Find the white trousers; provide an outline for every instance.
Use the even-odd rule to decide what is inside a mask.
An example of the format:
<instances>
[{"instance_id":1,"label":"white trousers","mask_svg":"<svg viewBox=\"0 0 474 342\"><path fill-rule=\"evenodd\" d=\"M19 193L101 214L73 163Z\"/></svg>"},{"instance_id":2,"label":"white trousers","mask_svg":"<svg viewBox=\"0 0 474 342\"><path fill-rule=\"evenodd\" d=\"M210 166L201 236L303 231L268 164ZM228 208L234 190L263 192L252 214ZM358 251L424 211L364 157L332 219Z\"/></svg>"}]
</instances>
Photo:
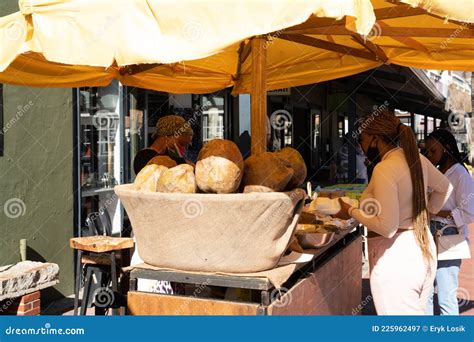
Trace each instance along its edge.
<instances>
[{"instance_id":1,"label":"white trousers","mask_svg":"<svg viewBox=\"0 0 474 342\"><path fill-rule=\"evenodd\" d=\"M433 289L433 285L436 274L437 263L436 256L436 247L432 236L429 232L430 246L433 257L430 263L424 260L421 249L417 244L413 230L399 230L393 238L377 237L370 238L368 243L369 249L370 279L371 290L377 314L382 315L426 315L427 300Z\"/></svg>"}]
</instances>

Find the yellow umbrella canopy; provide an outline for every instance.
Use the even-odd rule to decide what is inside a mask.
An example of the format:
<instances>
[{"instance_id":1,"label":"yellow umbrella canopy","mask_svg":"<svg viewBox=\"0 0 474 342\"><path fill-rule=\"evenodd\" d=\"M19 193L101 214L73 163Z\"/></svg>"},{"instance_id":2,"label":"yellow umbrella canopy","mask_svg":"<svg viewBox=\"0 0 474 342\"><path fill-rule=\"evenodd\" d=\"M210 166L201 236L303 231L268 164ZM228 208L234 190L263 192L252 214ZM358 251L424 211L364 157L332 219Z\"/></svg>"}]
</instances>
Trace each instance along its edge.
<instances>
[{"instance_id":1,"label":"yellow umbrella canopy","mask_svg":"<svg viewBox=\"0 0 474 342\"><path fill-rule=\"evenodd\" d=\"M251 38L257 36L264 38L262 51L266 56L266 90L309 84L359 73L385 63L421 68L460 70L474 70L474 31L472 27L474 8L473 0L405 0L401 1L367 0L339 0L335 1L301 0L194 1L134 0L19 0L20 12L0 18L0 82L43 87L68 87L105 85L115 78L128 85L176 93L207 93L231 86L234 93L248 93L251 89Z\"/></svg>"},{"instance_id":2,"label":"yellow umbrella canopy","mask_svg":"<svg viewBox=\"0 0 474 342\"><path fill-rule=\"evenodd\" d=\"M250 62L250 37L274 35L276 41L267 41L264 48L268 53L268 83L271 88L286 86L294 78L298 84L344 76L369 69L377 65L376 61L331 52L301 45L291 51L292 43L278 39L278 33L286 28L298 25L312 18L335 18L344 22L343 26L350 32L367 35L375 20L370 0L343 0L331 1L309 0L246 0L242 1L182 0L19 0L20 12L0 18L0 82L47 87L74 87L88 85L105 85L114 77L126 84L177 93L205 93L232 86L244 91L248 91L248 66Z\"/></svg>"},{"instance_id":3,"label":"yellow umbrella canopy","mask_svg":"<svg viewBox=\"0 0 474 342\"><path fill-rule=\"evenodd\" d=\"M267 57L266 64L266 90L276 89L320 82L354 74L376 67L384 63L427 69L458 70L474 70L474 0L458 0L454 6L447 0L422 1L418 0L392 1L372 0L376 21L367 34L361 34L360 29L368 29L364 24L359 26L359 31L350 29L347 18L335 19L322 18L312 15L303 23L277 31L269 32L265 37L264 49ZM205 92L215 90L214 85L233 87L233 93L247 93L251 92L252 68L252 59L248 58L251 48L250 40L247 39L207 58L172 66L165 65L149 66L146 70L130 69L124 79L124 83L154 89L164 89L171 92L188 92L189 87L197 86ZM194 84L186 84L186 69L189 75L203 72L212 79L199 82L199 77L194 79ZM162 78L172 74L183 79L173 85Z\"/></svg>"}]
</instances>

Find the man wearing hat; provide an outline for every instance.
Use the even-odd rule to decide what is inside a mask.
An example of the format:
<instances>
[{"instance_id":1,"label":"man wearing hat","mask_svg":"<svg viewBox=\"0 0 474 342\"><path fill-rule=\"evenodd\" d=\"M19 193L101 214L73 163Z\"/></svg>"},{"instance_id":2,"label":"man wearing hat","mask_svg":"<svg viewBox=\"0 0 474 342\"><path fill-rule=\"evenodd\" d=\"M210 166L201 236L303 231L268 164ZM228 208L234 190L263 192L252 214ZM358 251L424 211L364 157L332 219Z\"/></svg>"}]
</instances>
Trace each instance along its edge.
<instances>
[{"instance_id":1,"label":"man wearing hat","mask_svg":"<svg viewBox=\"0 0 474 342\"><path fill-rule=\"evenodd\" d=\"M193 137L193 131L190 124L182 117L175 115L168 115L159 119L156 126L156 131L153 135L154 142L150 147L142 150L137 153L134 160L134 171L137 175L143 167L153 158L157 156L164 155L168 156L175 161L178 165L186 163L193 164L184 159L187 147L191 144Z\"/></svg>"}]
</instances>

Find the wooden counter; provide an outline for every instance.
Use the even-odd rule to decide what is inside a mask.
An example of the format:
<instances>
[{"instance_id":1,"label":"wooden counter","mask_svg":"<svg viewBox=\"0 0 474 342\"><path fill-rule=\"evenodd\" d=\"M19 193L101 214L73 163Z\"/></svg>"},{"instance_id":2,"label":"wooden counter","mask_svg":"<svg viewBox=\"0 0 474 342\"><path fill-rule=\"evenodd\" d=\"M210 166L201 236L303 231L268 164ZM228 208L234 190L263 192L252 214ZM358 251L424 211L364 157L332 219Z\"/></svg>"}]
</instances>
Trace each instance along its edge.
<instances>
[{"instance_id":1,"label":"wooden counter","mask_svg":"<svg viewBox=\"0 0 474 342\"><path fill-rule=\"evenodd\" d=\"M310 262L301 266L286 282L281 290L274 289L268 279L241 277L221 275L200 275L195 273L133 269L130 274L131 280L131 286L128 295L128 313L134 315L352 315L361 302L362 280L362 241L360 229L356 227L355 231L343 233L329 245L319 250L315 258ZM224 289L229 288L251 292L251 297L241 301L223 299L216 297L199 298L194 295L170 295L140 292L136 291L136 284L137 278L167 280L182 284L195 284Z\"/></svg>"}]
</instances>

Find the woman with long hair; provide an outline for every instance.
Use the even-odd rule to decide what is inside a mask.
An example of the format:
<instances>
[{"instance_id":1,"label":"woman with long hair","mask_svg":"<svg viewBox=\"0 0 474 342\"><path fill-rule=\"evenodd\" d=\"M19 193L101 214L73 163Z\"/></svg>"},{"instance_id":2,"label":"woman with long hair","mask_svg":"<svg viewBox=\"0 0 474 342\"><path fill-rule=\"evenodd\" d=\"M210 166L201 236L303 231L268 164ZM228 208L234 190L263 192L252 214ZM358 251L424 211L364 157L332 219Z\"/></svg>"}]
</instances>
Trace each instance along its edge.
<instances>
[{"instance_id":1,"label":"woman with long hair","mask_svg":"<svg viewBox=\"0 0 474 342\"><path fill-rule=\"evenodd\" d=\"M361 198L360 208L352 207L340 200L341 210L336 217L345 218L353 217L369 229L369 260L371 272L370 279L371 289L377 313L383 315L426 315L427 299L431 292L436 271L436 249L433 238L429 231L428 220L428 212L438 212L447 200L452 189L448 179L439 172L426 158L419 153L415 138L411 128L403 124L391 111L370 113L360 126L359 143L370 162L375 165L371 179ZM428 201L428 187L433 190Z\"/></svg>"},{"instance_id":2,"label":"woman with long hair","mask_svg":"<svg viewBox=\"0 0 474 342\"><path fill-rule=\"evenodd\" d=\"M457 143L453 135L447 129L439 129L430 134L426 140L426 154L428 158L450 181L454 189L445 205L439 211L432 214L430 225L433 234L448 225L456 226L458 228L449 227L444 230L443 235L458 234L458 229L462 231L466 238L468 235L468 224L474 222L474 182L471 176L463 164L464 161L458 149ZM437 292L439 311L441 315L459 315L459 310L457 298L458 282L458 276L461 264L461 259L454 259L450 260L438 260L438 265L436 273L435 285L437 288ZM427 314L434 314L433 294L430 295L428 302Z\"/></svg>"}]
</instances>

